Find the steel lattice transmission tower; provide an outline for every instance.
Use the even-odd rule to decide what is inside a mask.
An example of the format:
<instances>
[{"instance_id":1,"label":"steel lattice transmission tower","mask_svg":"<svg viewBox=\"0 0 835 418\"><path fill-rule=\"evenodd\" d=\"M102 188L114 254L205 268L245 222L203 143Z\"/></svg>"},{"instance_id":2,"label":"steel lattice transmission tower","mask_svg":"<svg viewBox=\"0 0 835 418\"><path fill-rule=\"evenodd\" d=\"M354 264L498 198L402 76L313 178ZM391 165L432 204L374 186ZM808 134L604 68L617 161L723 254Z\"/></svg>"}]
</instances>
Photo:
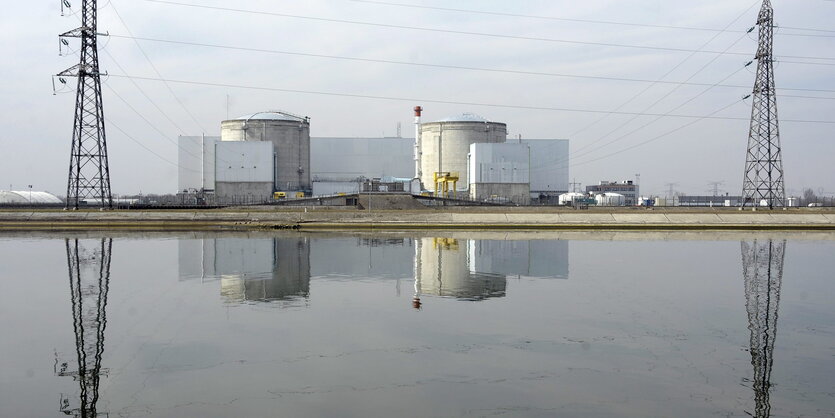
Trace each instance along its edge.
<instances>
[{"instance_id":1,"label":"steel lattice transmission tower","mask_svg":"<svg viewBox=\"0 0 835 418\"><path fill-rule=\"evenodd\" d=\"M743 206L758 206L763 199L771 209L776 206L785 206L785 197L784 176L780 143L773 64L773 10L770 0L764 0L758 17L759 35L759 44L756 56L758 62L755 82L752 94L753 102L742 194Z\"/></svg>"},{"instance_id":2,"label":"steel lattice transmission tower","mask_svg":"<svg viewBox=\"0 0 835 418\"><path fill-rule=\"evenodd\" d=\"M755 409L750 415L757 418L767 418L771 416L770 394L772 385L771 378L774 356L774 348L785 253L786 241L768 240L745 242L741 243L745 293L750 335L750 345L749 349L753 371L752 387L754 391Z\"/></svg>"},{"instance_id":3,"label":"steel lattice transmission tower","mask_svg":"<svg viewBox=\"0 0 835 418\"><path fill-rule=\"evenodd\" d=\"M80 199L98 199L103 207L112 207L112 201L101 89L97 43L97 0L82 0L81 27L59 35L61 39L70 37L81 38L80 63L58 74L59 77L74 77L78 78L73 132L67 191L67 208L78 208Z\"/></svg>"}]
</instances>

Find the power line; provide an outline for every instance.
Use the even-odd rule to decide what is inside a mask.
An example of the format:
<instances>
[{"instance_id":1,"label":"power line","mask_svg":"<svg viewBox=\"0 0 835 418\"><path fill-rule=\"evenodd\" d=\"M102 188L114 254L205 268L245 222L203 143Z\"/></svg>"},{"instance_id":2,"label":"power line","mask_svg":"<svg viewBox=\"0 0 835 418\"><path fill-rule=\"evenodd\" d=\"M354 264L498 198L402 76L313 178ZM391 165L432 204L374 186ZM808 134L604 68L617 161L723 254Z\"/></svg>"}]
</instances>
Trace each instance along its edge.
<instances>
[{"instance_id":1,"label":"power line","mask_svg":"<svg viewBox=\"0 0 835 418\"><path fill-rule=\"evenodd\" d=\"M811 65L830 66L835 66L835 63L810 62L792 61L780 60L775 60L775 62L780 63L796 64L805 65Z\"/></svg>"},{"instance_id":2,"label":"power line","mask_svg":"<svg viewBox=\"0 0 835 418\"><path fill-rule=\"evenodd\" d=\"M457 101L407 97L381 96L334 92L305 90L242 85L227 83L204 82L192 80L165 79L165 81L172 83L255 90L291 93L345 97L379 100L411 102L424 102L431 103L504 108L583 113L609 113L609 111L603 110L553 107L517 105L490 103ZM630 115L676 117L680 118L734 120L748 120L748 118L738 117L726 117L664 114L654 113L622 112L616 114ZM785 122L817 124L835 124L835 121L790 119L780 119ZM110 77L125 78L132 78L137 80L158 81L164 81L157 78L115 74L110 74Z\"/></svg>"},{"instance_id":3,"label":"power line","mask_svg":"<svg viewBox=\"0 0 835 418\"><path fill-rule=\"evenodd\" d=\"M685 82L618 77L585 75L534 71L516 70L480 67L440 64L404 61L321 54L238 46L155 38L130 36L114 34L109 34L113 38L130 39L142 41L201 47L250 52L286 55L363 62L368 62L398 65L489 72L537 76L571 78L611 81L620 81L627 82L698 86L709 86L713 84L707 83ZM791 91L822 92L835 93L835 89L784 88L780 90ZM714 87L731 88L739 88L750 89L751 86L727 84L721 84Z\"/></svg>"},{"instance_id":4,"label":"power line","mask_svg":"<svg viewBox=\"0 0 835 418\"><path fill-rule=\"evenodd\" d=\"M296 15L282 13L223 7L184 3L164 0L143 0L148 2L171 5L220 11L261 15L282 17L306 20L357 25L431 32L478 36L509 39L526 40L594 46L614 47L675 52L692 52L697 50L683 48L663 47L643 45L636 45L562 39L539 37L532 37L481 32L464 31L380 23L320 17ZM785 58L804 59L835 60L835 57L816 57L784 55ZM752 54L745 52L726 52L725 54L732 55L749 56ZM717 51L702 50L697 52L708 54L722 54Z\"/></svg>"},{"instance_id":5,"label":"power line","mask_svg":"<svg viewBox=\"0 0 835 418\"><path fill-rule=\"evenodd\" d=\"M653 83L614 109L619 110L635 100L657 84ZM633 117L602 137L588 144L580 149L586 148L594 143L604 139L624 126L632 122L637 117ZM679 68L688 60L696 54L693 52L664 74L661 79L665 78ZM756 1L725 26L725 30L729 28L757 4ZM692 78L718 59L719 54L689 77L685 82L689 82ZM606 115L570 135L572 137L596 124L610 115ZM682 86L678 84L676 87L644 110L647 110L676 91ZM708 40L699 47L699 49L705 48L712 42L721 35L721 32L715 34ZM733 47L746 36L742 35L734 42L724 49L726 51ZM580 150L575 150L575 153Z\"/></svg>"},{"instance_id":6,"label":"power line","mask_svg":"<svg viewBox=\"0 0 835 418\"><path fill-rule=\"evenodd\" d=\"M197 120L190 110L188 110L167 82L165 86L175 99L182 109L183 109L202 132L206 132L206 130ZM161 74L151 60L145 51L135 39L134 42L153 70L158 77L163 78ZM124 20L116 9L115 4L110 3L114 12L128 33L132 36L133 34Z\"/></svg>"},{"instance_id":7,"label":"power line","mask_svg":"<svg viewBox=\"0 0 835 418\"><path fill-rule=\"evenodd\" d=\"M625 134L605 143L598 147L587 151L579 155L581 157L593 153L633 134L660 120L663 117L659 116L654 119ZM699 93L667 112L668 114L681 108L708 92L713 87L707 87ZM633 117L608 133L599 139L589 144L590 145L606 138L618 130L635 120L638 116ZM665 95L643 109L648 110L675 92L675 88ZM745 67L741 67L724 78L720 83L733 76ZM690 77L695 76L711 63L708 63ZM578 150L571 154L577 154Z\"/></svg>"},{"instance_id":8,"label":"power line","mask_svg":"<svg viewBox=\"0 0 835 418\"><path fill-rule=\"evenodd\" d=\"M155 108L162 114L164 118L168 120L177 130L182 136L185 132L167 113L163 111L155 101L130 77L127 77L131 82L140 92L151 104ZM119 63L112 54L110 54L107 50L103 50L115 65L124 73L126 71Z\"/></svg>"},{"instance_id":9,"label":"power line","mask_svg":"<svg viewBox=\"0 0 835 418\"><path fill-rule=\"evenodd\" d=\"M151 104L155 108L162 114L164 118L168 120L177 130L182 136L185 132L174 120L169 117L167 113L163 111L155 101L149 97L147 93L133 80L130 80L131 82L140 92ZM126 72L125 70L114 56L107 51L107 49L102 49L101 52L104 52L117 67L124 73Z\"/></svg>"},{"instance_id":10,"label":"power line","mask_svg":"<svg viewBox=\"0 0 835 418\"><path fill-rule=\"evenodd\" d=\"M513 17L546 20L582 23L588 23L610 25L664 29L690 30L695 31L736 33L747 33L747 31L739 30L727 30L712 28L672 25L649 24L629 22L573 18L531 15L512 13L442 7L437 7L421 5L402 3L368 0L347 0L354 2L407 8L453 12L478 14L496 16ZM835 37L834 35L795 34L783 33L784 36L830 37ZM790 28L786 27L786 29L815 31L820 31L815 29L797 28Z\"/></svg>"},{"instance_id":11,"label":"power line","mask_svg":"<svg viewBox=\"0 0 835 418\"><path fill-rule=\"evenodd\" d=\"M182 151L188 154L197 159L202 159L202 157L195 154L183 147L175 141L170 138L152 123L144 116L139 112L125 99L114 89L110 85L106 84L109 90L132 111L139 117L149 126L164 138L176 146Z\"/></svg>"},{"instance_id":12,"label":"power line","mask_svg":"<svg viewBox=\"0 0 835 418\"><path fill-rule=\"evenodd\" d=\"M593 162L623 153L624 152L650 143L679 131L706 119L715 119L714 115L723 111L739 103L741 101L736 101L732 103L716 110L702 117L698 118L678 127L641 142L608 154L602 155L592 159L570 165L570 167L574 167L587 164Z\"/></svg>"},{"instance_id":13,"label":"power line","mask_svg":"<svg viewBox=\"0 0 835 418\"><path fill-rule=\"evenodd\" d=\"M154 155L163 161L174 166L180 168L179 164L173 162L159 154L154 151L146 146L140 141L135 138L129 134L124 130L117 125L112 122L109 118L105 118L108 125L113 127L119 131L129 139L150 153ZM196 170L192 170L187 168L183 168L190 171L197 172Z\"/></svg>"},{"instance_id":14,"label":"power line","mask_svg":"<svg viewBox=\"0 0 835 418\"><path fill-rule=\"evenodd\" d=\"M169 142L178 147L179 150L199 160L202 160L203 156L195 154L177 142L173 140L137 110L123 97L112 87L108 84L105 84L111 92L150 127ZM229 163L229 161L216 156L216 161L224 163ZM199 171L183 167L184 169L195 172L199 172Z\"/></svg>"}]
</instances>

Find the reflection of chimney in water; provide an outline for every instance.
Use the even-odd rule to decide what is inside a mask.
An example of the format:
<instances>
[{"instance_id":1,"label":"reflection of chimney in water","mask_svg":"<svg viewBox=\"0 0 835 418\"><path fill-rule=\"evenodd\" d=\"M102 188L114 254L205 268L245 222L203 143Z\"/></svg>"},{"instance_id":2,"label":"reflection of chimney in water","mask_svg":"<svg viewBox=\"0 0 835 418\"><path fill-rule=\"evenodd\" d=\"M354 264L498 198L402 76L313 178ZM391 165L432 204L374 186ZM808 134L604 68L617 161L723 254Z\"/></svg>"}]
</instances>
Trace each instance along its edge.
<instances>
[{"instance_id":1,"label":"reflection of chimney in water","mask_svg":"<svg viewBox=\"0 0 835 418\"><path fill-rule=\"evenodd\" d=\"M773 364L773 356L785 251L786 241L775 241L770 239L765 241L741 242L746 305L750 334L750 351L753 374L752 388L755 394L755 410L750 415L756 418L770 418L770 403L771 375Z\"/></svg>"},{"instance_id":2,"label":"reflection of chimney in water","mask_svg":"<svg viewBox=\"0 0 835 418\"><path fill-rule=\"evenodd\" d=\"M420 273L421 269L420 264L420 255L421 251L420 248L422 244L422 240L418 238L414 240L414 267L413 271L414 277L414 294L412 300L412 307L417 310L420 310L422 305L420 298L421 289L420 282Z\"/></svg>"},{"instance_id":3,"label":"reflection of chimney in water","mask_svg":"<svg viewBox=\"0 0 835 418\"><path fill-rule=\"evenodd\" d=\"M56 352L55 373L59 376L71 376L79 385L79 402L77 406L72 406L70 400L62 394L59 406L60 412L77 417L94 417L107 414L97 412L97 404L99 397L99 383L101 374L107 376L108 370L101 367L101 363L104 346L104 333L106 325L106 310L109 285L112 238L103 238L97 242L65 239L73 316L73 323L77 363L75 370L70 370L68 362L60 363Z\"/></svg>"}]
</instances>

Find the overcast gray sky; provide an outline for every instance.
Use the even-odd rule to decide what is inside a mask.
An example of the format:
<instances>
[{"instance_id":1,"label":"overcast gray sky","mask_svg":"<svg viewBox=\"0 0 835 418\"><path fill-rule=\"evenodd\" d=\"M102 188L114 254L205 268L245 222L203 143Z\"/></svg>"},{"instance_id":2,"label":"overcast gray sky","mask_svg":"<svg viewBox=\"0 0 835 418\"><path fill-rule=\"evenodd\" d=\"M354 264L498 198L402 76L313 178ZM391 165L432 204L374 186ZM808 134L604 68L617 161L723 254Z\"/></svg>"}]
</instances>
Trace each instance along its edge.
<instances>
[{"instance_id":1,"label":"overcast gray sky","mask_svg":"<svg viewBox=\"0 0 835 418\"><path fill-rule=\"evenodd\" d=\"M633 179L639 172L644 193L664 194L668 182L687 194L707 194L709 181L724 181L723 191L740 193L751 103L741 99L751 91L756 63L744 68L756 49L756 33L743 33L755 23L760 4L751 0L589 0L585 1L411 0L354 1L350 0L241 0L237 1L173 0L181 4L146 0L100 0L99 31L115 35L101 40L101 67L111 75L103 80L112 185L114 193L176 192L177 135L219 135L220 123L228 114L233 117L268 109L280 109L312 117L312 136L393 136L400 121L404 136L413 136L411 107L422 104L426 121L468 111L508 124L509 134L532 138L569 138L572 146L571 177L587 186L603 179ZM58 56L58 33L79 26L78 16L60 16L59 0L7 4L2 15L0 107L0 188L45 190L65 195L74 103L74 79L53 97L51 76L77 63L78 55ZM835 100L810 97L835 97L835 2L824 0L774 0L777 31L775 41L776 75L787 190L796 194L804 187L835 193L833 124L798 121L835 121ZM584 111L717 116L741 119L702 119L597 113ZM262 50L256 51L130 39L134 37ZM666 83L557 76L553 74L670 82ZM692 50L738 52L743 54L691 53ZM393 61L436 65L422 66L377 62ZM635 23L647 26L594 23L589 21ZM73 10L80 10L82 0L70 0ZM437 67L471 67L501 71ZM216 9L245 9L256 13ZM710 87L716 83L738 87Z\"/></svg>"}]
</instances>

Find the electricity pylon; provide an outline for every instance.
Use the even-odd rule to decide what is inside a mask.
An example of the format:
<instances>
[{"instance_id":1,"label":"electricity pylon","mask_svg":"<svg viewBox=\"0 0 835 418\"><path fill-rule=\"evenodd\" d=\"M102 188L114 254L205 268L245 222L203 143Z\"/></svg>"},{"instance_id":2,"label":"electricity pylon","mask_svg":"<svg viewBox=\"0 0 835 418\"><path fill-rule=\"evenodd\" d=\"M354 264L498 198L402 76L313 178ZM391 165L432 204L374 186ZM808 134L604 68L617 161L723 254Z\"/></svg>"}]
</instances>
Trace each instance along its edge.
<instances>
[{"instance_id":1,"label":"electricity pylon","mask_svg":"<svg viewBox=\"0 0 835 418\"><path fill-rule=\"evenodd\" d=\"M754 392L755 408L752 416L756 418L770 418L770 405L771 378L776 330L786 242L785 240L779 241L770 239L750 242L741 242L743 271L747 311L750 335L750 351L753 373L752 388Z\"/></svg>"},{"instance_id":2,"label":"electricity pylon","mask_svg":"<svg viewBox=\"0 0 835 418\"><path fill-rule=\"evenodd\" d=\"M757 21L759 28L759 43L756 56L758 62L755 82L752 94L753 101L742 193L742 206L759 206L764 200L769 208L785 206L785 190L777 111L773 58L773 31L774 27L773 10L770 0L764 0Z\"/></svg>"},{"instance_id":3,"label":"electricity pylon","mask_svg":"<svg viewBox=\"0 0 835 418\"><path fill-rule=\"evenodd\" d=\"M74 77L78 79L71 153L68 179L66 208L78 209L79 201L87 198L97 200L104 207L112 208L112 201L103 109L97 43L97 7L96 0L82 0L81 27L61 34L59 38L81 38L80 63L56 75L63 81L63 77Z\"/></svg>"}]
</instances>

